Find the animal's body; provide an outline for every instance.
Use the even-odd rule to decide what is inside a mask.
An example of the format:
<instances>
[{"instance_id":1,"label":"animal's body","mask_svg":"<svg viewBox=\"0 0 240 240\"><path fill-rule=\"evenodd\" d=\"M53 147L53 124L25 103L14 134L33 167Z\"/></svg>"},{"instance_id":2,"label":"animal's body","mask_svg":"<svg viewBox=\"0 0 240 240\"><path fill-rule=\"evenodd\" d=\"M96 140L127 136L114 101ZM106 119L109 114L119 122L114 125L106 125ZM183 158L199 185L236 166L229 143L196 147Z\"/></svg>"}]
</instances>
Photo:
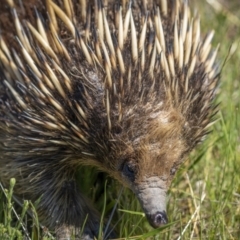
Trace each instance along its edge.
<instances>
[{"instance_id":1,"label":"animal's body","mask_svg":"<svg viewBox=\"0 0 240 240\"><path fill-rule=\"evenodd\" d=\"M71 0L55 1L50 0L14 1L6 0L0 7L0 179L6 187L11 177L17 178L15 193L18 197L34 200L41 199L37 210L43 224L51 228L66 226L79 228L88 214L85 233L92 237L98 234L99 220L96 213L79 191L75 179L76 170L80 164L95 166L108 173L125 185L131 188L138 198L151 225L157 227L167 222L166 209L166 194L175 173L186 156L205 136L215 110L212 101L219 76L215 63L216 52L211 50L212 31L202 42L200 35L199 18L190 16L188 4L183 1L144 1L100 1Z\"/></svg>"}]
</instances>

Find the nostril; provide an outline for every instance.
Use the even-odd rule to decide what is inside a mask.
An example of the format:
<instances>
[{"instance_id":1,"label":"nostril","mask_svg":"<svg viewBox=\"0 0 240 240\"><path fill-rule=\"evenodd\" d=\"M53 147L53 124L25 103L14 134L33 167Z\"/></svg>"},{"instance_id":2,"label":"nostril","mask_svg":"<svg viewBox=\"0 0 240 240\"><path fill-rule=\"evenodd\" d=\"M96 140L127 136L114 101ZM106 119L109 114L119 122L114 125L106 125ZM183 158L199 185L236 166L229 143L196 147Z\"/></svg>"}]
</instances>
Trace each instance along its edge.
<instances>
[{"instance_id":1,"label":"nostril","mask_svg":"<svg viewBox=\"0 0 240 240\"><path fill-rule=\"evenodd\" d=\"M146 215L152 227L157 228L163 225L168 223L168 221L167 216L165 211L159 212L161 211L159 211L154 214L150 214L148 216L148 214Z\"/></svg>"},{"instance_id":2,"label":"nostril","mask_svg":"<svg viewBox=\"0 0 240 240\"><path fill-rule=\"evenodd\" d=\"M164 224L167 224L168 221L167 216L165 211L161 212L157 212L154 217L154 225L159 227L160 226Z\"/></svg>"}]
</instances>

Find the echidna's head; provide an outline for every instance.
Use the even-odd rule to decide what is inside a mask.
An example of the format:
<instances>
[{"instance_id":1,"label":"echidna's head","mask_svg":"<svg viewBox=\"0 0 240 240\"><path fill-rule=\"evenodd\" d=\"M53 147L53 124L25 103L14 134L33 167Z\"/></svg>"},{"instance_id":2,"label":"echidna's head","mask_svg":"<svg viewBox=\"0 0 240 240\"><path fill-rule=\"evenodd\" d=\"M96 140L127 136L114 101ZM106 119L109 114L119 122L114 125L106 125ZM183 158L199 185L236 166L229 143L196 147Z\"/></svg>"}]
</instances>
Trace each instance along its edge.
<instances>
[{"instance_id":1,"label":"echidna's head","mask_svg":"<svg viewBox=\"0 0 240 240\"><path fill-rule=\"evenodd\" d=\"M166 203L167 191L174 175L185 154L189 151L190 147L185 139L186 130L185 127L186 123L184 118L179 111L170 107L168 108L161 106L138 106L134 109L129 110L124 117L123 123L112 128L109 146L109 151L103 164L108 166L110 174L129 187L136 195L139 200L144 211L150 223L154 227L158 227L167 222L166 207Z\"/></svg>"}]
</instances>

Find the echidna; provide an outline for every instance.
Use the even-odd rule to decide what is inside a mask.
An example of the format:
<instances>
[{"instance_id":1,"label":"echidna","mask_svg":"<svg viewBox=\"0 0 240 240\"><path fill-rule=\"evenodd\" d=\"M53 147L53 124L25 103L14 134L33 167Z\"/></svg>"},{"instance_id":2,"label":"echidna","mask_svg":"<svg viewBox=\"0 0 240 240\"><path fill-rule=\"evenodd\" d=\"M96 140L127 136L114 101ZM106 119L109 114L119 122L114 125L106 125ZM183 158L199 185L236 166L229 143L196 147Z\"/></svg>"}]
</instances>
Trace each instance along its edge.
<instances>
[{"instance_id":1,"label":"echidna","mask_svg":"<svg viewBox=\"0 0 240 240\"><path fill-rule=\"evenodd\" d=\"M200 34L200 24L198 16L192 18L187 1L181 0L128 0L78 0L41 0L21 1L5 0L0 7L0 152L0 177L3 184L7 186L10 178L16 178L17 184L15 191L16 196L35 201L40 198L38 213L44 224L50 228L64 226L80 228L88 215L84 232L91 237L98 236L99 220L95 211L78 189L75 178L76 169L82 164L95 166L111 175L125 185L132 189L136 195L151 225L156 228L167 222L166 207L166 193L176 171L188 153L205 137L212 122L212 117L216 111L213 103L219 72L215 61L217 50L211 51L212 30L202 41Z\"/></svg>"}]
</instances>

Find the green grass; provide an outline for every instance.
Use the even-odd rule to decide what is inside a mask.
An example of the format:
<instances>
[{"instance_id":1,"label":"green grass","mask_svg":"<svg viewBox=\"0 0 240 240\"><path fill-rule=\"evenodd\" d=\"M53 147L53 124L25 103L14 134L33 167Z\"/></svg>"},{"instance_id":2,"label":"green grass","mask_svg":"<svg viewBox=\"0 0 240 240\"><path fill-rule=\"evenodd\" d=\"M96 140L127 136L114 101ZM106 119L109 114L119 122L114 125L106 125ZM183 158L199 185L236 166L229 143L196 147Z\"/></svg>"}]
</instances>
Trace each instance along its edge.
<instances>
[{"instance_id":1,"label":"green grass","mask_svg":"<svg viewBox=\"0 0 240 240\"><path fill-rule=\"evenodd\" d=\"M195 1L195 5L199 10L201 18L202 34L211 29L215 29L214 45L221 43L218 57L221 65L228 55L228 59L223 69L217 102L220 102L220 110L217 116L218 121L213 127L213 131L202 145L191 154L176 176L169 191L168 212L170 224L167 228L154 230L148 224L134 195L128 189L123 189L114 217L113 222L117 222L117 227L121 237L130 237L134 239L154 239L178 239L240 239L240 48L239 44L240 38L240 5L238 0L231 1L227 8L223 7L219 9L219 2L215 1L210 5L204 1ZM15 202L14 207L19 215L18 221L13 211L11 193L11 188L7 192L7 201L2 189L0 195L0 239L23 239L27 232L31 240L39 239L53 239L46 229L41 229L41 237L37 230L41 228L36 216L31 221L32 217L26 214L26 208L20 209ZM89 170L84 177L90 180L83 190L92 198L101 213L105 203L105 212L108 217L122 187L110 178L106 187L107 201L104 200L104 185L98 181L97 176L94 170ZM31 203L27 202L28 209L34 209Z\"/></svg>"}]
</instances>

